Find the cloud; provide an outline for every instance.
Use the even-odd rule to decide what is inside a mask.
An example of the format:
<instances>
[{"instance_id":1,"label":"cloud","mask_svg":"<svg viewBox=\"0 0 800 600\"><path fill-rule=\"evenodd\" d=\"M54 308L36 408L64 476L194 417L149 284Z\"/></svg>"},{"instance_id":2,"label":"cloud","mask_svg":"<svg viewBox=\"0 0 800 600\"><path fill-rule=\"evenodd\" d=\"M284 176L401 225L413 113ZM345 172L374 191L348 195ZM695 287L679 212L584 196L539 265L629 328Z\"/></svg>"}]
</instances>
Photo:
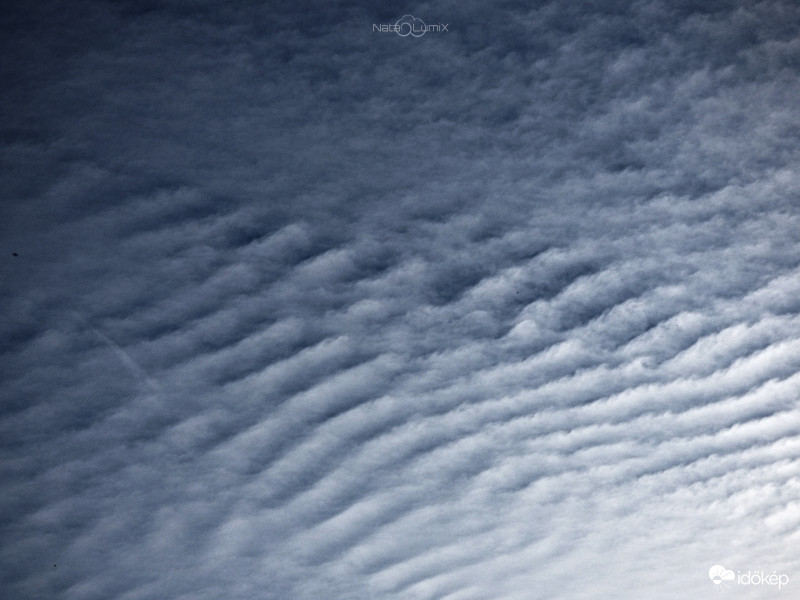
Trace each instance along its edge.
<instances>
[{"instance_id":1,"label":"cloud","mask_svg":"<svg viewBox=\"0 0 800 600\"><path fill-rule=\"evenodd\" d=\"M374 32L371 25L406 18L367 3L289 5L123 4L91 0L62 9L49 2L8 12L2 43L5 63L0 184L9 196L0 224L6 260L0 263L2 403L0 407L0 581L15 598L326 598L354 600L370 598L677 598L710 593L709 567L800 572L791 544L797 539L798 339L797 76L797 7L777 0L742 7L651 1L635 4L420 4L403 9L424 23L449 23L448 31L405 37ZM760 590L742 586L738 595L756 599Z\"/></svg>"}]
</instances>

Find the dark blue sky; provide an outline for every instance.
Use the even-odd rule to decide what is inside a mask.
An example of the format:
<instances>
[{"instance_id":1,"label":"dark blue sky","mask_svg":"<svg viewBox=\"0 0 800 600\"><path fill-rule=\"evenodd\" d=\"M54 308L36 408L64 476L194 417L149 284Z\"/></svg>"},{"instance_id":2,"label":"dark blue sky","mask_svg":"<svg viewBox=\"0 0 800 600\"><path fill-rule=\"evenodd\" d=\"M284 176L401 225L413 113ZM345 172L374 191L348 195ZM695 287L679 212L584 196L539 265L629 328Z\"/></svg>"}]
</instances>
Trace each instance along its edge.
<instances>
[{"instance_id":1,"label":"dark blue sky","mask_svg":"<svg viewBox=\"0 0 800 600\"><path fill-rule=\"evenodd\" d=\"M640 1L369 4L365 2L29 2L0 14L0 252L0 482L0 587L4 597L19 599L372 600L684 599L714 593L709 567L786 574L788 586L747 585L737 576L721 583L735 599L790 598L800 572L800 374L800 77L800 7L793 2ZM413 37L375 30L407 16L448 29Z\"/></svg>"}]
</instances>

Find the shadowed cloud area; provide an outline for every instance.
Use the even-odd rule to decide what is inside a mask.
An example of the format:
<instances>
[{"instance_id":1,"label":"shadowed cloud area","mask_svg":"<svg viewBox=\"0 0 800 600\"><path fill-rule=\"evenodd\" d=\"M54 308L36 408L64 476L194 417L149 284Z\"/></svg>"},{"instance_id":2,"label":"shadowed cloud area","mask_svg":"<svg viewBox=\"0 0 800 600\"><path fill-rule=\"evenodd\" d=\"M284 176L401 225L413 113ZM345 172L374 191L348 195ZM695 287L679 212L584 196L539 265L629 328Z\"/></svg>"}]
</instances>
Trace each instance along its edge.
<instances>
[{"instance_id":1,"label":"shadowed cloud area","mask_svg":"<svg viewBox=\"0 0 800 600\"><path fill-rule=\"evenodd\" d=\"M0 303L0 585L3 597L25 600L383 600L676 599L706 597L722 587L735 599L789 598L800 583L800 165L800 6L788 0L753 2L427 2L405 5L358 2L110 2L21 2L0 14L0 191ZM788 574L785 588L709 579L713 566ZM406 16L448 29L405 37L375 28Z\"/></svg>"}]
</instances>

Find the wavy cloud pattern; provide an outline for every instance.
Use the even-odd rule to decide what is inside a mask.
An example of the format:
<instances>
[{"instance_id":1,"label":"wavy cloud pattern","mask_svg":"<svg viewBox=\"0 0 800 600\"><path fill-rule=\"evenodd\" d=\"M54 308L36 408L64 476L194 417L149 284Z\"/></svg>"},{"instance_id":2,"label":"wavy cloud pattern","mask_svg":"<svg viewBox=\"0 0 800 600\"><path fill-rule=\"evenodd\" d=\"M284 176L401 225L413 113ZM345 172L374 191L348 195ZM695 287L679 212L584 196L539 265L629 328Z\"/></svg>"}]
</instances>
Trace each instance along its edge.
<instances>
[{"instance_id":1,"label":"wavy cloud pattern","mask_svg":"<svg viewBox=\"0 0 800 600\"><path fill-rule=\"evenodd\" d=\"M800 104L800 6L783 0L733 4L650 1L635 3L427 3L403 9L428 23L449 23L448 31L417 38L374 33L371 24L394 22L401 16L366 3L135 3L89 0L62 7L46 2L18 7L5 15L2 109L2 337L0 584L10 598L27 599L494 600L702 597L716 590L709 570L757 569L800 577L800 388ZM772 589L737 587L736 598L764 598Z\"/></svg>"}]
</instances>

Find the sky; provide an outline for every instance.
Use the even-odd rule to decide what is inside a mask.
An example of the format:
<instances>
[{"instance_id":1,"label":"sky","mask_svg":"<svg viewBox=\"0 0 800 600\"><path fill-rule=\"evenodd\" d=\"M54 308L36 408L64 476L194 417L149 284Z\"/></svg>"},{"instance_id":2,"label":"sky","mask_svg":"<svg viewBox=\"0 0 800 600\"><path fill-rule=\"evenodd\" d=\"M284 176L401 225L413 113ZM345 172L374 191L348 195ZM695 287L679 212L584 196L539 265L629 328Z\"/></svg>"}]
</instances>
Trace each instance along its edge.
<instances>
[{"instance_id":1,"label":"sky","mask_svg":"<svg viewBox=\"0 0 800 600\"><path fill-rule=\"evenodd\" d=\"M568 600L724 598L750 600L797 597L800 573L800 5L793 1L649 0L442 2L130 0L31 1L5 6L0 15L0 585L3 597L21 600Z\"/></svg>"}]
</instances>

